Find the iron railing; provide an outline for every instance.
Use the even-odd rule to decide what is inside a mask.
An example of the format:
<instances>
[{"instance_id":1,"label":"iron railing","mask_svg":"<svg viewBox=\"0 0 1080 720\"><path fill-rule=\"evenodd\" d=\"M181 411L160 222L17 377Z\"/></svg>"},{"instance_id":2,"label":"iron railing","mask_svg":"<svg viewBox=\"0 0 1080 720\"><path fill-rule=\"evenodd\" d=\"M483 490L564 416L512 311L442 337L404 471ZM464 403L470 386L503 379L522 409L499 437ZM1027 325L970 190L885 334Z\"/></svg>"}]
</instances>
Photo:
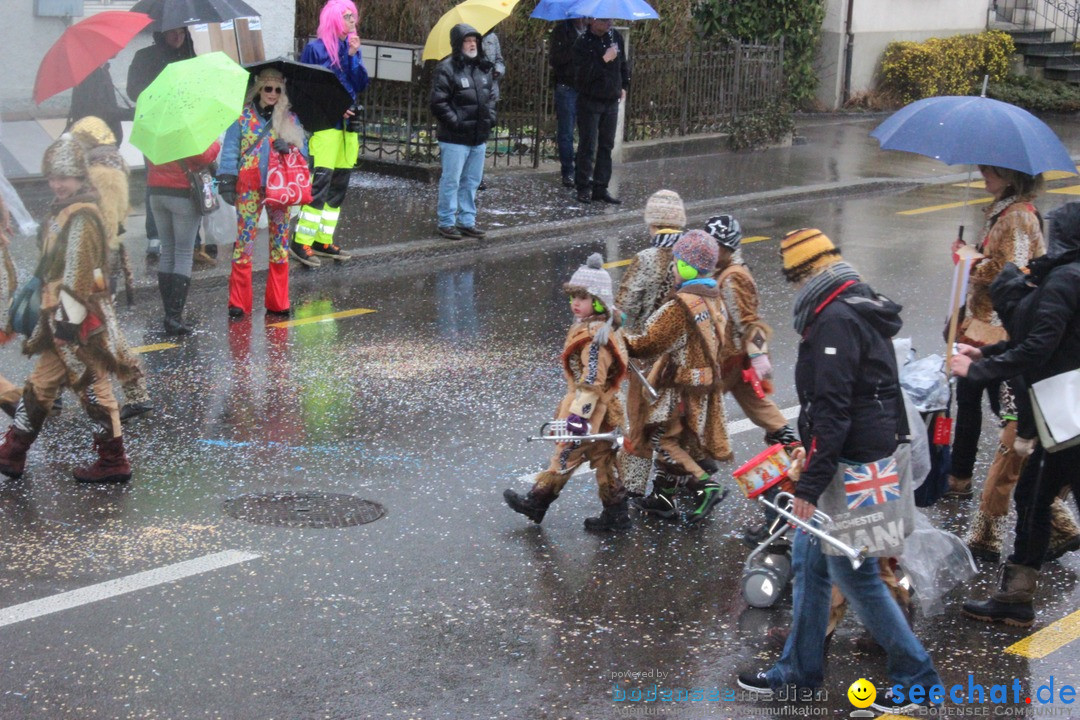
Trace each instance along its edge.
<instances>
[{"instance_id":1,"label":"iron railing","mask_svg":"<svg viewBox=\"0 0 1080 720\"><path fill-rule=\"evenodd\" d=\"M1076 43L1080 34L1080 2L1076 0L994 0L993 7L995 14L998 19L1020 26L1024 30L1039 31L1054 30L1053 41L1058 42L1067 42Z\"/></svg>"}]
</instances>

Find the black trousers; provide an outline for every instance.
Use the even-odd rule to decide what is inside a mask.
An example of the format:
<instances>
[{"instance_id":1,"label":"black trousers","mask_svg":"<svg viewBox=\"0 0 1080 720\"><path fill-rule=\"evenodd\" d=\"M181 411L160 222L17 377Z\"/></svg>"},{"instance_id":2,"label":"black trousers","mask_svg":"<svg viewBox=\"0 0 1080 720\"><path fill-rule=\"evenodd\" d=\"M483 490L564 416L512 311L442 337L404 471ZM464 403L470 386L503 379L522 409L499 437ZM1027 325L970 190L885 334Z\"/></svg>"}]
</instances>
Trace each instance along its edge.
<instances>
[{"instance_id":1,"label":"black trousers","mask_svg":"<svg viewBox=\"0 0 1080 720\"><path fill-rule=\"evenodd\" d=\"M575 161L575 185L579 192L590 189L590 177L592 193L606 192L612 173L612 164L611 153L614 146L617 126L619 100L606 101L594 99L578 94L576 110L579 143Z\"/></svg>"},{"instance_id":2,"label":"black trousers","mask_svg":"<svg viewBox=\"0 0 1080 720\"><path fill-rule=\"evenodd\" d=\"M351 172L351 168L339 168L335 169L324 167L314 167L312 171L312 200L309 206L320 210L326 205L335 208L340 208L345 198L348 189Z\"/></svg>"},{"instance_id":3,"label":"black trousers","mask_svg":"<svg viewBox=\"0 0 1080 720\"><path fill-rule=\"evenodd\" d=\"M1053 453L1046 453L1039 444L1025 466L1016 488L1014 498L1018 515L1014 548L1008 562L1025 565L1038 569L1042 563L1048 547L1051 530L1051 505L1063 488L1068 485L1072 487L1074 500L1080 505L1080 445Z\"/></svg>"},{"instance_id":4,"label":"black trousers","mask_svg":"<svg viewBox=\"0 0 1080 720\"><path fill-rule=\"evenodd\" d=\"M999 384L981 385L964 378L957 378L956 391L956 401L957 405L951 456L950 474L958 478L972 478L982 427L982 395L985 389L990 398L991 408L996 414L999 406L998 401Z\"/></svg>"}]
</instances>

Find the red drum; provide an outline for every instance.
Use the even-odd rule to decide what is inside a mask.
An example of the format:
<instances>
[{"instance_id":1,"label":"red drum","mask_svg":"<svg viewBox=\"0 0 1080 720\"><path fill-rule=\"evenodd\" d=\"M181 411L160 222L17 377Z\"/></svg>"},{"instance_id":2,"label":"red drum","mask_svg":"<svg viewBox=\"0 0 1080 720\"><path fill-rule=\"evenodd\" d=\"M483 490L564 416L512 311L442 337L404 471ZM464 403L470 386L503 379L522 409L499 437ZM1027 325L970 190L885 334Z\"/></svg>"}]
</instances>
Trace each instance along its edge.
<instances>
[{"instance_id":1,"label":"red drum","mask_svg":"<svg viewBox=\"0 0 1080 720\"><path fill-rule=\"evenodd\" d=\"M788 476L791 460L782 444L775 444L762 452L733 472L734 478L748 499L754 499L776 486L783 491L794 492L794 484Z\"/></svg>"}]
</instances>

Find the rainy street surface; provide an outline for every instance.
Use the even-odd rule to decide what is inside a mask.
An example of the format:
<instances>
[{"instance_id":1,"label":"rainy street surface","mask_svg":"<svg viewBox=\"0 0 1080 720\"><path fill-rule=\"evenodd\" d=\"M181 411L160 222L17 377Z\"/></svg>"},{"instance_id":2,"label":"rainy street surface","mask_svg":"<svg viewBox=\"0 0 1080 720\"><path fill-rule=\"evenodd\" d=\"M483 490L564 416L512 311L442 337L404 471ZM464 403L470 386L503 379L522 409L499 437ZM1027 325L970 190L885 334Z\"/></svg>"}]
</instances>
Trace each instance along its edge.
<instances>
[{"instance_id":1,"label":"rainy street surface","mask_svg":"<svg viewBox=\"0 0 1080 720\"><path fill-rule=\"evenodd\" d=\"M293 265L293 318L265 318L257 279L255 317L229 323L224 286L206 282L193 291L188 306L199 332L180 340L163 338L154 294L117 309L130 342L141 347L158 413L126 426L125 439L136 475L126 487L81 487L70 479L70 467L91 457L88 425L71 393L32 449L24 479L0 483L0 718L527 719L647 717L744 718L775 714L849 718L848 686L860 676L887 688L885 658L868 647L853 612L845 619L830 647L823 693L813 702L755 701L734 684L738 670L766 668L777 656L765 633L791 620L790 589L772 609L750 609L740 593L744 527L759 520L759 510L734 490L709 521L693 528L637 516L632 531L616 535L588 535L581 521L600 510L592 474L574 476L540 527L507 509L500 496L504 488L528 489L530 475L545 466L551 446L524 442L552 414L566 385L556 361L571 317L561 285L592 251L603 251L617 282L625 261L647 242L638 209L630 220L474 248L434 259L410 258L304 272ZM927 160L901 166L879 156L880 175L934 180L921 185L740 209L746 257L760 284L764 316L777 331L772 344L779 407L796 412L792 374L797 338L790 323L791 290L780 277L779 238L794 227L819 226L876 288L904 305L905 331L921 355L942 351L941 330L952 269L948 248L961 222L972 239L980 226L983 190L935 180L949 172ZM915 616L915 627L946 684L1009 685L1009 703L979 707L947 705L952 713L1080 717L1059 699L1062 686L1080 683L1079 557L1071 555L1044 567L1035 628L1020 630L961 619L960 601L987 593L995 567L982 562L975 582L948 595L944 614ZM728 402L736 467L763 449L762 435ZM677 176L678 161L664 161L648 191L671 185L694 203L709 199L707 189ZM927 512L935 524L963 533L975 504L950 499ZM347 247L362 247L373 231L347 202L342 221ZM1055 179L1038 202L1043 213L1076 195L1080 179ZM2 373L20 383L32 366L13 343L0 348ZM985 475L997 430L987 418L977 478ZM673 692L671 702L630 700L657 688ZM1039 688L1052 683L1056 705L1038 705ZM744 155L731 162L761 162L770 155ZM496 192L515 180L498 175ZM580 217L561 208L553 219Z\"/></svg>"}]
</instances>

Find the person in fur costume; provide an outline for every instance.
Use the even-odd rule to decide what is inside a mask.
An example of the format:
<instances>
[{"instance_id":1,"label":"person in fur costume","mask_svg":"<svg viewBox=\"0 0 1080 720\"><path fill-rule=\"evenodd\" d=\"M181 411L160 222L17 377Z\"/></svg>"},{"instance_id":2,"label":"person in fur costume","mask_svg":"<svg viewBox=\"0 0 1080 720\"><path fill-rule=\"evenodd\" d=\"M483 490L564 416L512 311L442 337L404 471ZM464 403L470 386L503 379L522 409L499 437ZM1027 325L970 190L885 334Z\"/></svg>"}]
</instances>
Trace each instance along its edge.
<instances>
[{"instance_id":1,"label":"person in fur costume","mask_svg":"<svg viewBox=\"0 0 1080 720\"><path fill-rule=\"evenodd\" d=\"M67 133L46 149L42 168L55 197L40 233L41 257L34 275L43 280L40 317L30 337L24 342L24 353L39 358L26 383L0 451L0 473L16 479L23 474L27 452L39 433L59 392L66 386L79 394L81 404L94 425L93 442L99 458L92 465L73 471L77 482L125 482L131 478L131 468L124 450L119 413L109 375L114 374L123 382L139 370L112 352L107 324L115 322L106 281L108 266L107 235L80 144Z\"/></svg>"},{"instance_id":2,"label":"person in fur costume","mask_svg":"<svg viewBox=\"0 0 1080 720\"><path fill-rule=\"evenodd\" d=\"M7 309L17 286L17 274L9 251L10 239L10 216L1 196L0 199L0 308ZM22 391L17 386L0 374L0 409L12 418ZM8 322L6 312L0 326L0 346L15 337L7 326Z\"/></svg>"},{"instance_id":3,"label":"person in fur costume","mask_svg":"<svg viewBox=\"0 0 1080 720\"><path fill-rule=\"evenodd\" d=\"M659 398L648 407L647 415L629 422L643 422L644 432L655 454L656 464L652 493L648 497L636 499L635 504L644 511L668 519L675 519L679 515L675 497L679 475L689 475L688 488L695 492L692 510L686 515L689 523L702 521L726 495L727 491L718 481L718 472L705 470L701 464L731 459L723 405L723 391L718 361L724 344L725 321L716 280L711 277L717 261L718 248L714 239L704 231L694 230L683 235L672 249L674 262L669 272L674 273L676 286L674 295L649 317L641 334L627 335L626 342L631 357L655 360L648 376L650 383L659 392Z\"/></svg>"},{"instance_id":4,"label":"person in fur costume","mask_svg":"<svg viewBox=\"0 0 1080 720\"><path fill-rule=\"evenodd\" d=\"M568 431L575 435L610 432L622 423L624 413L616 391L627 371L627 356L612 293L612 284L599 253L594 253L573 275L563 288L570 294L571 310L575 319L568 333L562 352L562 367L567 383L567 389L555 417L566 421ZM504 491L504 499L512 509L538 523L542 521L549 506L559 495L573 471L587 460L595 471L603 511L600 516L585 519L585 529L600 531L624 530L631 527L625 490L616 469L616 451L609 442L588 441L559 444L547 469L536 477L533 487L523 496L510 489Z\"/></svg>"},{"instance_id":5,"label":"person in fur costume","mask_svg":"<svg viewBox=\"0 0 1080 720\"><path fill-rule=\"evenodd\" d=\"M120 154L112 131L102 119L90 116L82 118L72 125L70 132L83 148L90 181L98 195L98 204L103 220L111 259L115 259L123 274L126 291L130 301L133 290L133 278L128 255L122 236L126 232L124 224L130 211L129 182L129 167ZM141 361L133 351L114 318L109 324L111 349L119 357L123 357L126 364L138 367L140 371L122 386L124 401L120 420L124 422L151 412L153 408L147 387ZM104 311L112 312L110 305Z\"/></svg>"},{"instance_id":6,"label":"person in fur costume","mask_svg":"<svg viewBox=\"0 0 1080 720\"><path fill-rule=\"evenodd\" d=\"M674 278L670 270L672 260L671 249L682 235L687 221L684 206L680 196L673 191L661 189L649 197L644 210L644 218L650 239L650 245L636 254L622 277L615 302L624 315L624 331L628 333L640 333L651 314L662 305L675 286ZM632 498L644 495L653 461L653 450L644 437L642 424L630 420L640 417L646 412L642 386L635 373L630 373L625 398L628 421L623 448L620 452L619 465L624 484Z\"/></svg>"}]
</instances>

